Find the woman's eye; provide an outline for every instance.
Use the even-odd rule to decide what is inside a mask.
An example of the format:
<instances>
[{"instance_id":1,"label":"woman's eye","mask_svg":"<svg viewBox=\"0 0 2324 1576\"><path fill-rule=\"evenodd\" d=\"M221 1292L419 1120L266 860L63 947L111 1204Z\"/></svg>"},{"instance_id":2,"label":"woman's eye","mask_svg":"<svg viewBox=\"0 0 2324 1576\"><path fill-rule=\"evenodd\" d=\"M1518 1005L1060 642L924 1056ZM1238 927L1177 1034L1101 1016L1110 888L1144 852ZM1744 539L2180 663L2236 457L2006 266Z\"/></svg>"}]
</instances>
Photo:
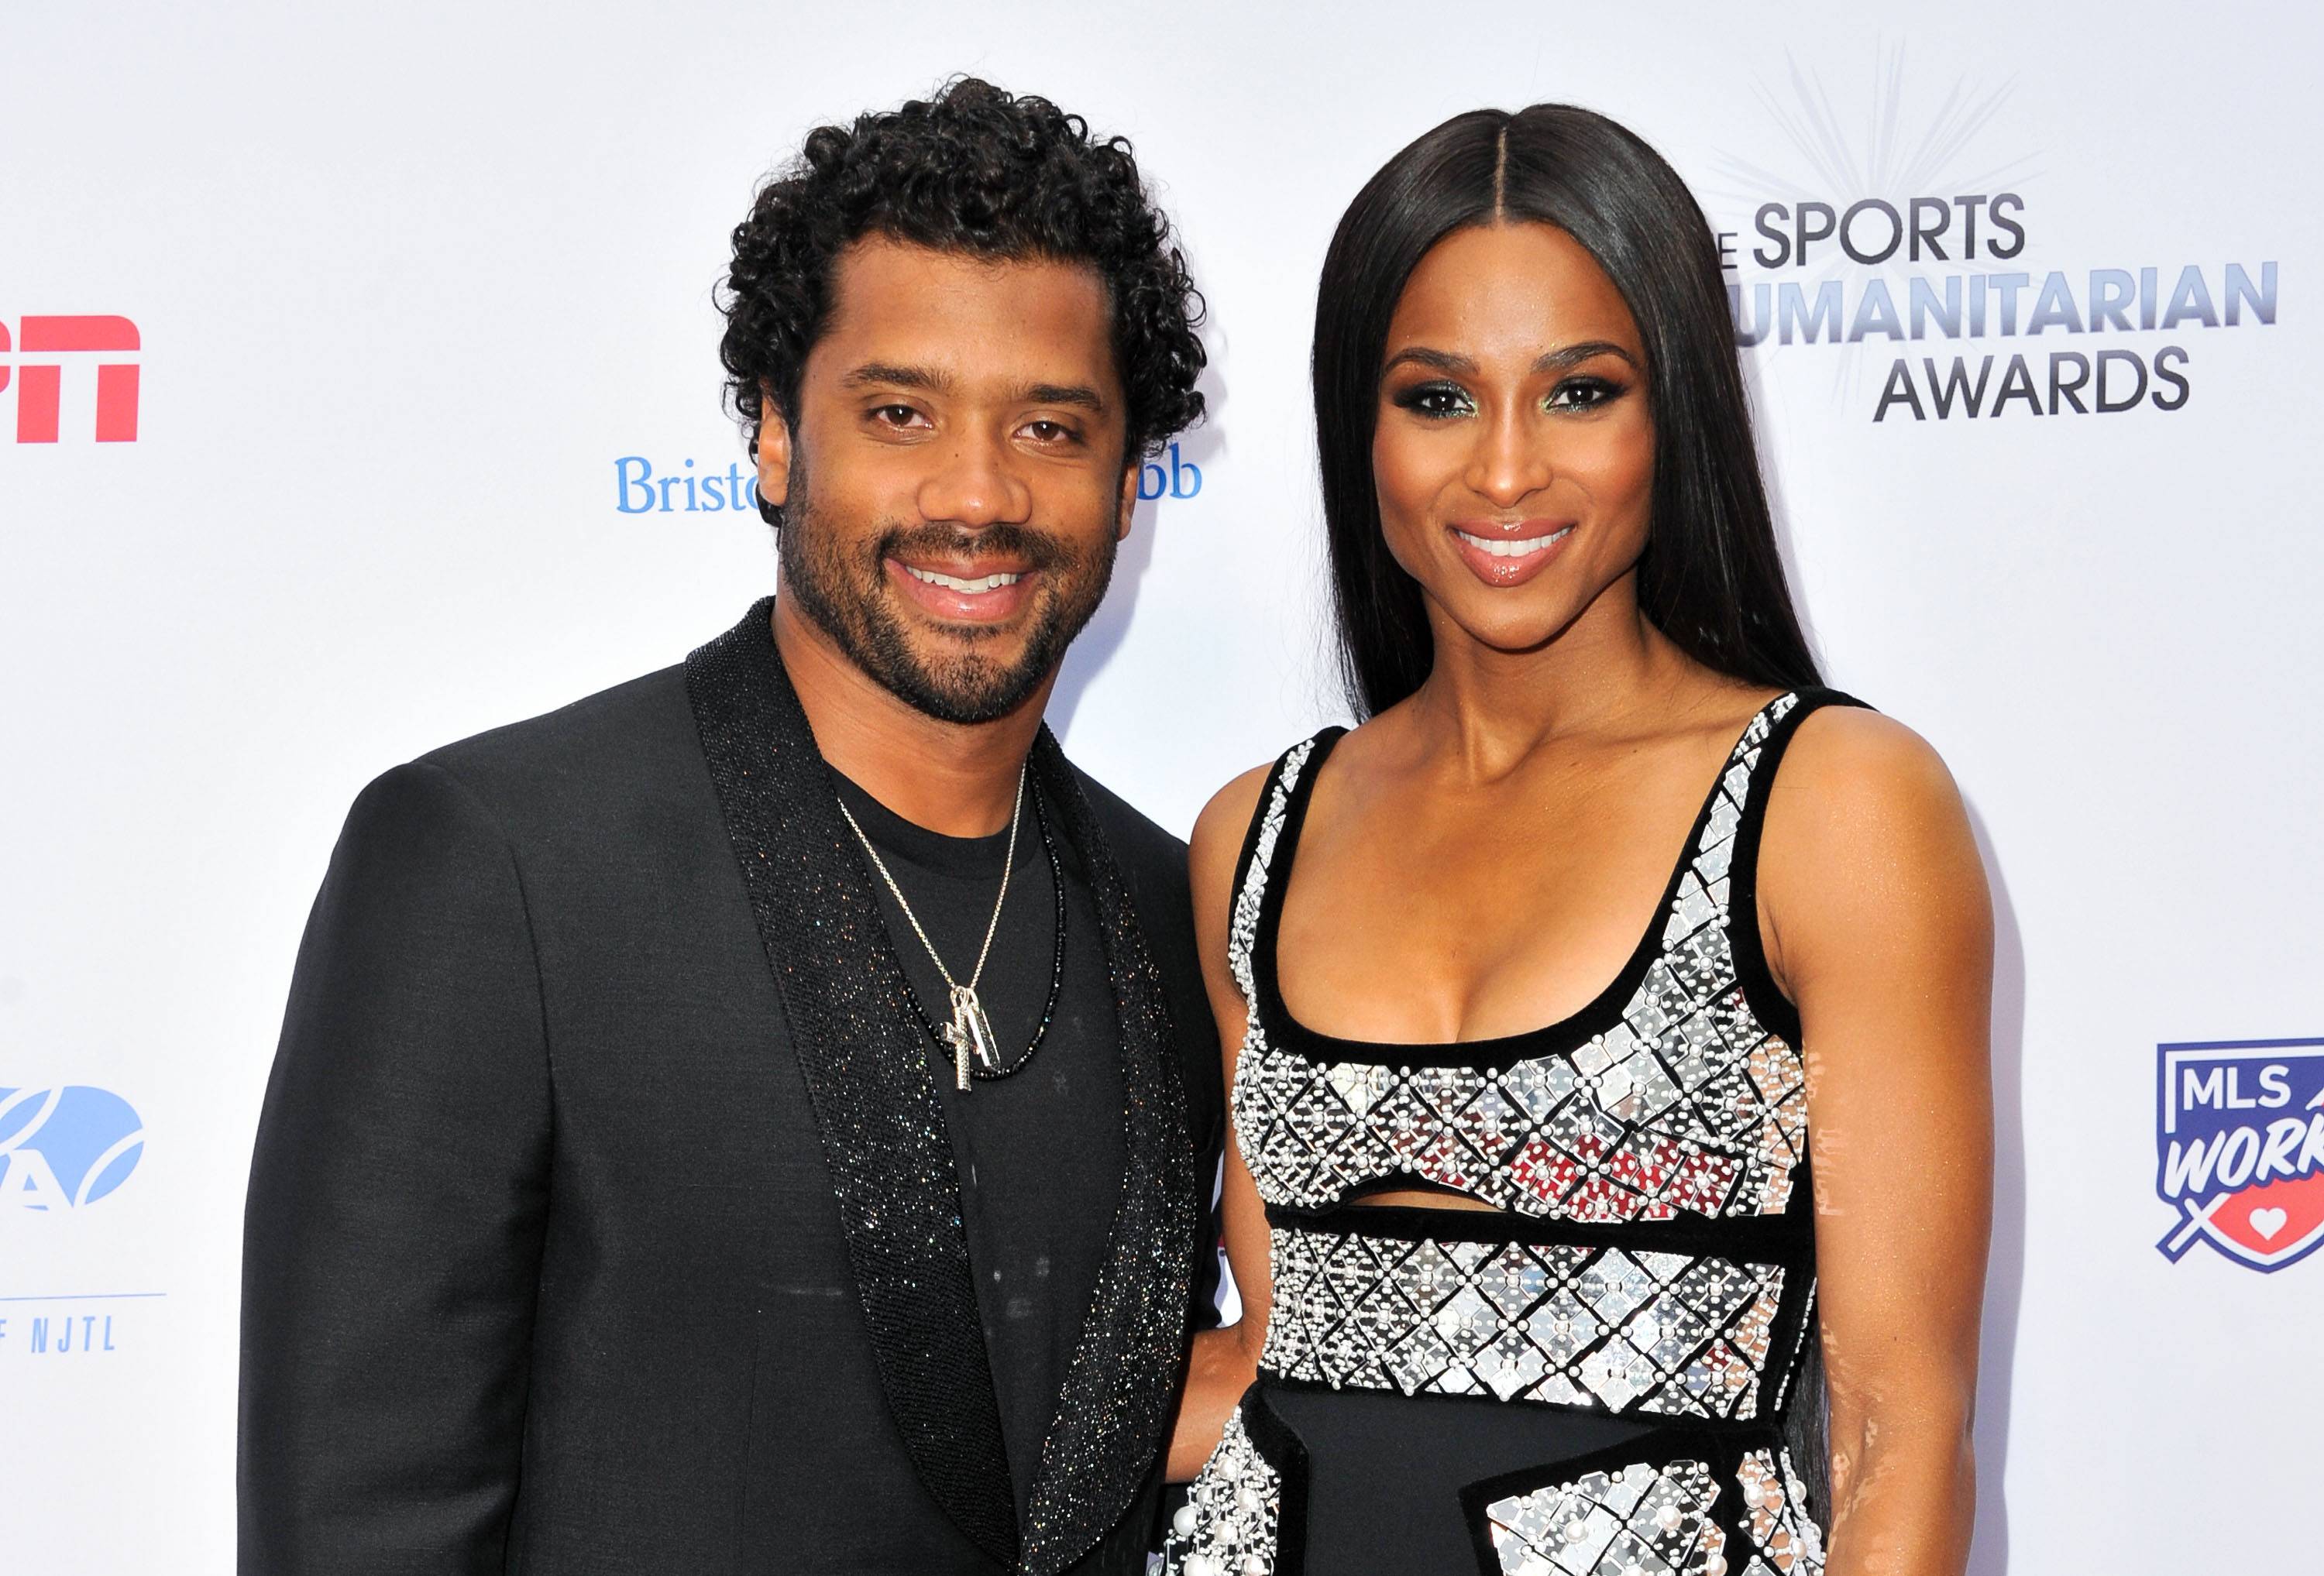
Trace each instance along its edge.
<instances>
[{"instance_id":1,"label":"woman's eye","mask_svg":"<svg viewBox=\"0 0 2324 1576\"><path fill-rule=\"evenodd\" d=\"M1621 387L1607 380L1596 378L1577 378L1560 384L1552 392L1547 401L1550 408L1563 410L1591 410L1608 402L1623 392Z\"/></svg>"},{"instance_id":2,"label":"woman's eye","mask_svg":"<svg viewBox=\"0 0 2324 1576\"><path fill-rule=\"evenodd\" d=\"M1445 418L1471 413L1472 406L1465 392L1454 384L1439 382L1416 385L1397 393L1395 402L1401 407L1429 418Z\"/></svg>"}]
</instances>

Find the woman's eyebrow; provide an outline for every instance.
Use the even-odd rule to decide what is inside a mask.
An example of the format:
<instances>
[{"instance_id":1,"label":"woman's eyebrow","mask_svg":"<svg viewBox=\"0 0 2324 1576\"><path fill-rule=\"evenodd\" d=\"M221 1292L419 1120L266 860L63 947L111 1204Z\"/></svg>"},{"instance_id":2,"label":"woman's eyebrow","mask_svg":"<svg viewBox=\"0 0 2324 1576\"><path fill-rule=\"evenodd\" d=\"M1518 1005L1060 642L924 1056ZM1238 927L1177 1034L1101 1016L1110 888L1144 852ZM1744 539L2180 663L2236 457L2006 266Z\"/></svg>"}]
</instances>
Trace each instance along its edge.
<instances>
[{"instance_id":1,"label":"woman's eyebrow","mask_svg":"<svg viewBox=\"0 0 2324 1576\"><path fill-rule=\"evenodd\" d=\"M1400 364L1411 364L1446 373L1472 375L1478 369L1476 363L1467 357L1452 353L1422 346L1411 346L1398 351L1388 359L1383 367L1383 373Z\"/></svg>"},{"instance_id":2,"label":"woman's eyebrow","mask_svg":"<svg viewBox=\"0 0 2324 1576\"><path fill-rule=\"evenodd\" d=\"M1637 368L1637 357L1620 345L1606 340L1591 340L1561 347L1543 354L1532 364L1531 372L1537 373L1564 371L1600 355L1610 355ZM1468 356L1425 346L1409 346L1394 353L1384 364L1383 373L1401 364L1413 364L1449 373L1473 376L1479 365Z\"/></svg>"},{"instance_id":3,"label":"woman's eyebrow","mask_svg":"<svg viewBox=\"0 0 2324 1576\"><path fill-rule=\"evenodd\" d=\"M1534 363L1532 370L1536 373L1563 371L1603 355L1611 355L1634 367L1637 366L1637 360L1628 350L1612 342L1596 340L1579 343L1545 353Z\"/></svg>"}]
</instances>

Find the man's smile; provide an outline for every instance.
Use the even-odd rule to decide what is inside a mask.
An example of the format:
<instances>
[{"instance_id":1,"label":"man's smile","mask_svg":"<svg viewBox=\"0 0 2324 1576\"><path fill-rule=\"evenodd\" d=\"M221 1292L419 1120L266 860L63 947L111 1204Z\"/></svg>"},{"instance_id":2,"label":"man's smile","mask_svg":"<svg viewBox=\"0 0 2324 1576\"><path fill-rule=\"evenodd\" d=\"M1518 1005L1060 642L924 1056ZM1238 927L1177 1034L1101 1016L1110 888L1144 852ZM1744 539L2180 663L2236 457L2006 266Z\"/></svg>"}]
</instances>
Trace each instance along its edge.
<instances>
[{"instance_id":1,"label":"man's smile","mask_svg":"<svg viewBox=\"0 0 2324 1576\"><path fill-rule=\"evenodd\" d=\"M1000 624L1013 619L1029 604L1040 572L1021 561L990 558L927 560L889 557L882 561L889 581L908 601L933 618L950 622Z\"/></svg>"}]
</instances>

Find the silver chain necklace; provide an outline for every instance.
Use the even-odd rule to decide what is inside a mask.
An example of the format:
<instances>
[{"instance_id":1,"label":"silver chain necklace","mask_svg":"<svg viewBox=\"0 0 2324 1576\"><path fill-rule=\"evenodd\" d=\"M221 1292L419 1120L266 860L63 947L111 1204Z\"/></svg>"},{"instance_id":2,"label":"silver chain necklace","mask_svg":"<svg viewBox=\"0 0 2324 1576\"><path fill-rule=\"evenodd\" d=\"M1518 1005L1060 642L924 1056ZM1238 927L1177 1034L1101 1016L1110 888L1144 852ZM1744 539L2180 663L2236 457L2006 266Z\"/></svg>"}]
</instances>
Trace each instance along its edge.
<instances>
[{"instance_id":1,"label":"silver chain necklace","mask_svg":"<svg viewBox=\"0 0 2324 1576\"><path fill-rule=\"evenodd\" d=\"M938 1032L954 1051L957 1087L963 1092L970 1091L972 1059L989 1073L998 1071L999 1062L993 1032L977 991L1007 896L1025 797L1028 767L1020 766L1000 889L971 978L965 985L954 981L876 848L843 799L838 806L950 991L952 1022Z\"/></svg>"}]
</instances>

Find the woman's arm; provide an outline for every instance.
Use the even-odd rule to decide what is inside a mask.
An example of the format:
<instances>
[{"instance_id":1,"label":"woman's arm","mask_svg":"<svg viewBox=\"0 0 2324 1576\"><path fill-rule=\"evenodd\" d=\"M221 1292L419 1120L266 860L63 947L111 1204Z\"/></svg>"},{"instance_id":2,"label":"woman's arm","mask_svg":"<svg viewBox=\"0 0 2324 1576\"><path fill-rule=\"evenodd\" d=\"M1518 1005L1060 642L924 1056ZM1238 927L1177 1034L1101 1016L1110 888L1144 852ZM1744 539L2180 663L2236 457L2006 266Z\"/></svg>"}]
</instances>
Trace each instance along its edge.
<instances>
[{"instance_id":1,"label":"woman's arm","mask_svg":"<svg viewBox=\"0 0 2324 1576\"><path fill-rule=\"evenodd\" d=\"M1976 1494L1971 1426L1990 1211L1991 1110L1988 1067L1992 922L1983 869L1957 788L1933 751L1906 729L1871 712L1832 708L1805 721L1772 791L1759 866L1760 917L1773 972L1800 1010L1808 1088L1822 1330L1829 1381L1832 1497L1829 1576L1960 1576L1969 1554Z\"/></svg>"},{"instance_id":2,"label":"woman's arm","mask_svg":"<svg viewBox=\"0 0 2324 1576\"><path fill-rule=\"evenodd\" d=\"M1235 1324L1197 1333L1186 1387L1168 1449L1167 1479L1181 1482L1195 1476L1219 1441L1227 1418L1253 1378L1266 1328L1270 1285L1268 1237L1261 1203L1234 1137L1230 1104L1222 1201L1222 1229L1228 1261L1241 1303L1241 1319ZM1198 819L1188 845L1194 914L1205 983L1222 1040L1226 1085L1231 1093L1246 1023L1246 1005L1231 972L1227 952L1236 864L1269 770L1261 767L1240 776L1214 796Z\"/></svg>"}]
</instances>

